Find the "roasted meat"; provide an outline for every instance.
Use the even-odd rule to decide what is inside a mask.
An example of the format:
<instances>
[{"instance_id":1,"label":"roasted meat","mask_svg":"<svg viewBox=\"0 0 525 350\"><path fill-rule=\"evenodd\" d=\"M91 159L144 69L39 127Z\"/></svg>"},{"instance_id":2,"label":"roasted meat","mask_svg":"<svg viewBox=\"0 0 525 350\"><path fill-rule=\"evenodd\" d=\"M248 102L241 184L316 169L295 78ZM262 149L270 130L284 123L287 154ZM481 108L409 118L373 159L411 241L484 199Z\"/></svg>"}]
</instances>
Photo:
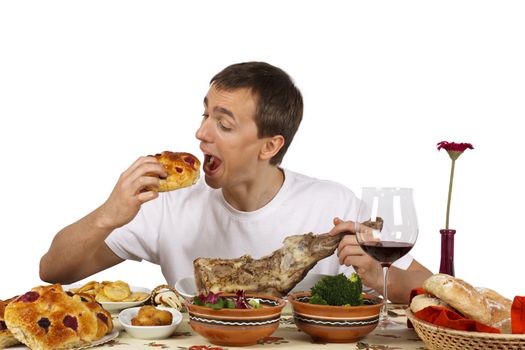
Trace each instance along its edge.
<instances>
[{"instance_id":1,"label":"roasted meat","mask_svg":"<svg viewBox=\"0 0 525 350\"><path fill-rule=\"evenodd\" d=\"M350 232L344 232L330 237L328 234L315 235L311 233L300 235L295 235L285 238L283 247L269 255L257 260L248 255L235 259L201 258L195 259L193 263L196 284L198 292L234 292L240 290L278 296L286 295L295 285L301 281L317 262L333 254L343 236Z\"/></svg>"}]
</instances>

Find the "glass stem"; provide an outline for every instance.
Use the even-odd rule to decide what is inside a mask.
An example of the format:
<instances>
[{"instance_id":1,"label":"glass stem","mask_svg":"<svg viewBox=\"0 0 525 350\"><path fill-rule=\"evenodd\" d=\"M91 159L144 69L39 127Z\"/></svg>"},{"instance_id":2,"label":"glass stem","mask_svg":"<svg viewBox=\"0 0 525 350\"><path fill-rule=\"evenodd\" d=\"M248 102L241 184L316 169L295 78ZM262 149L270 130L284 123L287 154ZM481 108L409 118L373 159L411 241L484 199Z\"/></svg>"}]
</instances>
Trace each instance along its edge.
<instances>
[{"instance_id":1,"label":"glass stem","mask_svg":"<svg viewBox=\"0 0 525 350\"><path fill-rule=\"evenodd\" d=\"M388 299L388 287L387 282L388 272L390 265L382 265L384 281L384 285L383 296L384 302L383 306L381 310L380 318L380 322L385 321L388 319L388 311L387 307Z\"/></svg>"}]
</instances>

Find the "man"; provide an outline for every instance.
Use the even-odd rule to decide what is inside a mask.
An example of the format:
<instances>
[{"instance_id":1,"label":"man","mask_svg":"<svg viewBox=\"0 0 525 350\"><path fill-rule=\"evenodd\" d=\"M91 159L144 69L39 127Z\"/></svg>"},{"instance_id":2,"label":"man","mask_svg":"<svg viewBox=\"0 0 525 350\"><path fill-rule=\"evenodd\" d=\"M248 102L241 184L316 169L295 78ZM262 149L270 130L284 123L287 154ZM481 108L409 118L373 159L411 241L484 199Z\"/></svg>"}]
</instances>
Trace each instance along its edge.
<instances>
[{"instance_id":1,"label":"man","mask_svg":"<svg viewBox=\"0 0 525 350\"><path fill-rule=\"evenodd\" d=\"M153 157L141 157L122 174L107 201L85 217L61 230L55 237L49 250L41 259L40 276L44 281L71 283L117 264L126 259L140 260L144 259L160 265L167 282L172 285L179 279L193 274L192 261L198 257L236 258L247 253L257 258L268 254L282 246L283 238L292 234L353 231L352 221L343 222L339 217L349 220L355 218L358 200L350 190L333 182L316 180L278 167L301 122L303 107L302 96L288 75L280 69L263 62L249 62L229 66L213 78L204 101L204 112L201 125L195 134L204 155L203 169L206 178L194 186L171 192L159 194L151 189L159 186L159 178L167 175L160 163ZM381 292L383 283L380 265L361 250L352 236L346 236L338 248L338 254L320 261L312 271L318 273L333 274L352 271L345 266L354 266L366 285ZM388 287L392 301L407 302L410 289L419 285L431 272L408 256L391 269L390 280L397 282Z\"/></svg>"}]
</instances>

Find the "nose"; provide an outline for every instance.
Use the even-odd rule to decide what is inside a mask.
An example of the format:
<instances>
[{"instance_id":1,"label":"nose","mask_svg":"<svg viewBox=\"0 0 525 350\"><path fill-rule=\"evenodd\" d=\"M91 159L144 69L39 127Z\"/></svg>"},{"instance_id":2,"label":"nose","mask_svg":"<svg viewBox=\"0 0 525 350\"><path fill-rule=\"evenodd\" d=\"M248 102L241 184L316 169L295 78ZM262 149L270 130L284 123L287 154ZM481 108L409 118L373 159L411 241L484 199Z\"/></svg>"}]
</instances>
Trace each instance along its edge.
<instances>
[{"instance_id":1,"label":"nose","mask_svg":"<svg viewBox=\"0 0 525 350\"><path fill-rule=\"evenodd\" d=\"M210 131L208 125L208 120L211 118L204 118L201 123L200 127L196 130L195 136L199 141L204 142L211 142L211 136Z\"/></svg>"}]
</instances>

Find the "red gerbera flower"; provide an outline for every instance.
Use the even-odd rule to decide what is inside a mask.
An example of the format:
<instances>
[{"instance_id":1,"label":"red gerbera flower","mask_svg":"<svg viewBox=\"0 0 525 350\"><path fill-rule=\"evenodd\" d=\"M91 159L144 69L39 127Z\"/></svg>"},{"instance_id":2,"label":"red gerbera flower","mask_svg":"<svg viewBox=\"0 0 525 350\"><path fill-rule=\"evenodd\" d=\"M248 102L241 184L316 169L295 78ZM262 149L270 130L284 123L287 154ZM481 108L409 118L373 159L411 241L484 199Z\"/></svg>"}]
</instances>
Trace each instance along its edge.
<instances>
[{"instance_id":1,"label":"red gerbera flower","mask_svg":"<svg viewBox=\"0 0 525 350\"><path fill-rule=\"evenodd\" d=\"M455 160L467 149L474 149L474 147L469 143L458 143L452 142L442 141L437 144L437 147L438 151L442 149L445 149L453 160Z\"/></svg>"},{"instance_id":2,"label":"red gerbera flower","mask_svg":"<svg viewBox=\"0 0 525 350\"><path fill-rule=\"evenodd\" d=\"M451 198L453 182L454 172L455 166L455 162L462 153L467 149L474 149L471 143L458 143L452 142L442 141L437 144L437 150L445 149L449 155L452 161L448 195L446 217L446 229L450 228L449 227L449 218Z\"/></svg>"}]
</instances>

